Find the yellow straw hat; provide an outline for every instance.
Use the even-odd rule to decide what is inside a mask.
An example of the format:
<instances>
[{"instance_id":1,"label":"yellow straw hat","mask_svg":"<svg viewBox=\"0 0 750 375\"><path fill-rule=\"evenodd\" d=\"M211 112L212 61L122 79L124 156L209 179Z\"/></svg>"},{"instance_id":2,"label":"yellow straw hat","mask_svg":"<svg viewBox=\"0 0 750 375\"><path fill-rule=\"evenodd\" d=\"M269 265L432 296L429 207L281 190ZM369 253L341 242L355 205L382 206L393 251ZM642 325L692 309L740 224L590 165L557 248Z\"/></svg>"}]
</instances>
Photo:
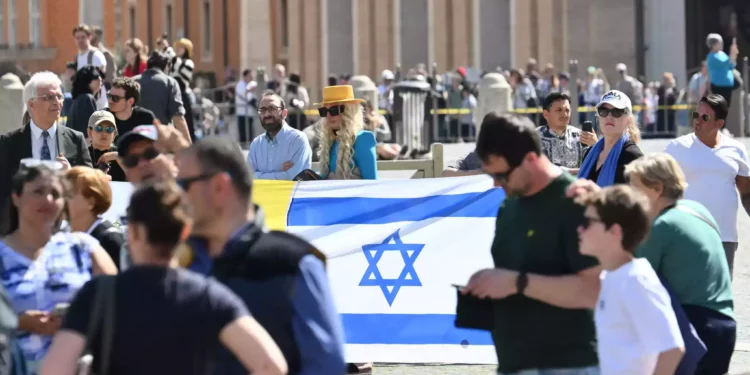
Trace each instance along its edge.
<instances>
[{"instance_id":1,"label":"yellow straw hat","mask_svg":"<svg viewBox=\"0 0 750 375\"><path fill-rule=\"evenodd\" d=\"M323 106L331 104L361 103L365 101L362 99L358 99L354 97L353 88L351 85L340 85L336 86L329 86L323 88L323 101L320 103L315 103L314 106Z\"/></svg>"}]
</instances>

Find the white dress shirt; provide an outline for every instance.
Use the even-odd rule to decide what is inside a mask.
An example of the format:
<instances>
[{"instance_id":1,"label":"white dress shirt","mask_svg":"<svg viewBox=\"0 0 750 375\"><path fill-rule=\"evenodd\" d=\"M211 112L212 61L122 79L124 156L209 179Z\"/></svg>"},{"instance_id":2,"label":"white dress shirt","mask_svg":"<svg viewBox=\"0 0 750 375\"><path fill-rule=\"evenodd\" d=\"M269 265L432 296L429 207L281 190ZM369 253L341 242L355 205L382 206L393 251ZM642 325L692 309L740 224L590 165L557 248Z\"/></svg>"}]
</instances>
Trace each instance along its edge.
<instances>
[{"instance_id":1,"label":"white dress shirt","mask_svg":"<svg viewBox=\"0 0 750 375\"><path fill-rule=\"evenodd\" d=\"M30 122L30 127L32 135L32 140L31 144L32 148L32 158L37 159L41 159L42 149L44 140L42 134L43 130L36 125L32 119ZM54 161L59 154L56 135L57 125L55 122L48 130L49 136L47 142L50 152L51 160Z\"/></svg>"}]
</instances>

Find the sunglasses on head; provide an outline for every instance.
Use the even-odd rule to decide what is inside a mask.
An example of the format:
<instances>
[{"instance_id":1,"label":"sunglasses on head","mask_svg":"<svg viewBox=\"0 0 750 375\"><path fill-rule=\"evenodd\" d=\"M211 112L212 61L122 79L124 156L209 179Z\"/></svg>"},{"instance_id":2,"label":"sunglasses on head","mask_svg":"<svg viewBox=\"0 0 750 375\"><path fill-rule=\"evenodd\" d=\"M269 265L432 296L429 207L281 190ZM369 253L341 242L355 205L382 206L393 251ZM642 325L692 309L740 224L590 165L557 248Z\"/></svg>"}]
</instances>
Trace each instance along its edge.
<instances>
[{"instance_id":1,"label":"sunglasses on head","mask_svg":"<svg viewBox=\"0 0 750 375\"><path fill-rule=\"evenodd\" d=\"M115 128L110 126L105 127L100 125L96 125L94 128L95 131L100 133L102 132L106 132L107 134L111 134L115 132Z\"/></svg>"},{"instance_id":2,"label":"sunglasses on head","mask_svg":"<svg viewBox=\"0 0 750 375\"><path fill-rule=\"evenodd\" d=\"M122 159L123 165L128 168L133 168L137 166L142 159L149 161L154 159L160 155L160 151L152 147L147 149L141 154L132 154L128 155Z\"/></svg>"},{"instance_id":3,"label":"sunglasses on head","mask_svg":"<svg viewBox=\"0 0 750 375\"><path fill-rule=\"evenodd\" d=\"M601 107L596 111L598 111L598 115L603 118L606 117L610 114L615 118L619 118L628 112L627 111L626 109L611 108L607 108Z\"/></svg>"},{"instance_id":4,"label":"sunglasses on head","mask_svg":"<svg viewBox=\"0 0 750 375\"><path fill-rule=\"evenodd\" d=\"M328 108L324 107L318 108L319 114L321 118L328 116L337 116L343 113L346 106L342 105L338 105Z\"/></svg>"},{"instance_id":5,"label":"sunglasses on head","mask_svg":"<svg viewBox=\"0 0 750 375\"><path fill-rule=\"evenodd\" d=\"M698 112L692 112L692 116L693 120L696 120L700 118L702 121L707 122L711 120L711 116L707 114L701 114Z\"/></svg>"}]
</instances>

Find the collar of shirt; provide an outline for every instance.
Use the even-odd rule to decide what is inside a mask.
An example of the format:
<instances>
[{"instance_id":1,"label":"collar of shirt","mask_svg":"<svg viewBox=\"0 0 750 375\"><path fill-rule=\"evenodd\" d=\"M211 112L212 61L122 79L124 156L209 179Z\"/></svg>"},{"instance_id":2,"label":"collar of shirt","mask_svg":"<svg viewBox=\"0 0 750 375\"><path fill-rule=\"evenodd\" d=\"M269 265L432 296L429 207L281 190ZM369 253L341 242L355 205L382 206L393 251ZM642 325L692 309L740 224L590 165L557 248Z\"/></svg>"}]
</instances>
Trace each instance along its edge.
<instances>
[{"instance_id":1,"label":"collar of shirt","mask_svg":"<svg viewBox=\"0 0 750 375\"><path fill-rule=\"evenodd\" d=\"M36 125L32 119L30 122L30 126L32 134L34 138L39 139L42 137L43 130ZM50 139L54 139L54 138L56 134L57 127L57 123L56 122L46 131L48 131Z\"/></svg>"},{"instance_id":2,"label":"collar of shirt","mask_svg":"<svg viewBox=\"0 0 750 375\"><path fill-rule=\"evenodd\" d=\"M91 235L92 231L99 225L102 223L103 219L102 217L98 217L97 219L92 225L87 232L87 234Z\"/></svg>"},{"instance_id":3,"label":"collar of shirt","mask_svg":"<svg viewBox=\"0 0 750 375\"><path fill-rule=\"evenodd\" d=\"M275 137L271 137L268 133L268 132L265 133L263 139L267 142L273 145L277 144L280 140L284 140L286 136L286 135L290 133L292 128L284 121L282 126L278 133L277 133Z\"/></svg>"}]
</instances>

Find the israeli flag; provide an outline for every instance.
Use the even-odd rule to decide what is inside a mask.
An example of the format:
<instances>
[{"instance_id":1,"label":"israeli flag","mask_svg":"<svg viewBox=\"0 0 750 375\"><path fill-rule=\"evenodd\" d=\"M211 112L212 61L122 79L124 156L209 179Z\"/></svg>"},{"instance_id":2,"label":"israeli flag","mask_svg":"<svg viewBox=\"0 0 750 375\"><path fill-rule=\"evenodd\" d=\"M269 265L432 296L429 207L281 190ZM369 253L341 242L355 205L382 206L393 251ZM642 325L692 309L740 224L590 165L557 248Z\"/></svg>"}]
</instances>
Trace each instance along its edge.
<instances>
[{"instance_id":1,"label":"israeli flag","mask_svg":"<svg viewBox=\"0 0 750 375\"><path fill-rule=\"evenodd\" d=\"M347 360L351 362L369 362L426 363L430 362L492 364L497 363L492 340L489 332L454 328L456 291L452 284L464 285L475 271L493 266L490 250L498 208L505 195L502 190L493 188L491 179L485 176L433 179L360 181L319 181L299 183L294 189L288 211L286 230L305 238L327 255L329 278L345 330Z\"/></svg>"}]
</instances>

